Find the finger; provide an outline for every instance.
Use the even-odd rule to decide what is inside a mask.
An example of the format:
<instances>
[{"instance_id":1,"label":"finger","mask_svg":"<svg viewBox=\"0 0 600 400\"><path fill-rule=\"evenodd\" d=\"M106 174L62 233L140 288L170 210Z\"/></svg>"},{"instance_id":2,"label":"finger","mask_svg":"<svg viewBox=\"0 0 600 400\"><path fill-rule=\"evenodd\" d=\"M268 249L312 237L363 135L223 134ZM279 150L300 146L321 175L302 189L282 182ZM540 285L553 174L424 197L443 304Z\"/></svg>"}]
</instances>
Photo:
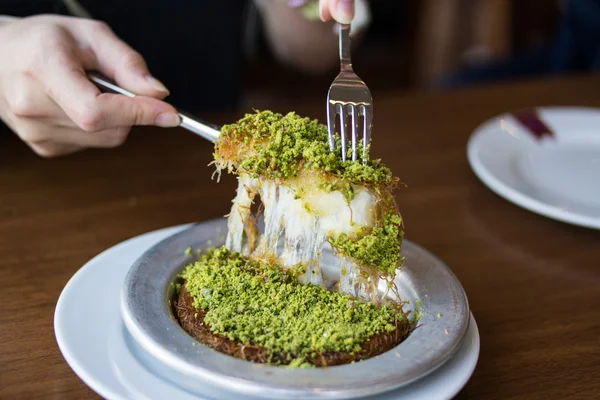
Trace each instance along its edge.
<instances>
[{"instance_id":1,"label":"finger","mask_svg":"<svg viewBox=\"0 0 600 400\"><path fill-rule=\"evenodd\" d=\"M81 44L77 44L75 51L83 67L87 71L94 70L98 68L98 61L92 48L88 46Z\"/></svg>"},{"instance_id":2,"label":"finger","mask_svg":"<svg viewBox=\"0 0 600 400\"><path fill-rule=\"evenodd\" d=\"M107 130L92 134L98 138L97 142L89 147L108 148L112 148L120 146L125 142L129 135L130 131L130 127L120 127L116 128Z\"/></svg>"},{"instance_id":3,"label":"finger","mask_svg":"<svg viewBox=\"0 0 600 400\"><path fill-rule=\"evenodd\" d=\"M173 107L155 98L139 96L134 98L130 98L122 95L101 93L97 87L89 81L81 65L69 49L57 48L49 50L54 52L44 67L44 72L41 77L47 93L81 129L87 132L95 132L117 127L137 125L155 125L163 127L173 127L179 125L180 121L176 111Z\"/></svg>"},{"instance_id":4,"label":"finger","mask_svg":"<svg viewBox=\"0 0 600 400\"><path fill-rule=\"evenodd\" d=\"M7 99L8 107L13 114L18 118L51 118L57 115L64 115L56 103L45 94L44 87L37 80L30 75L26 74L19 74L9 81L9 89Z\"/></svg>"},{"instance_id":5,"label":"finger","mask_svg":"<svg viewBox=\"0 0 600 400\"><path fill-rule=\"evenodd\" d=\"M99 95L96 99L96 104L99 115L99 119L101 122L98 126L99 129L106 129L114 127L127 126L154 125L166 128L179 126L181 119L174 107L157 99L149 97L139 96L131 98L121 95L107 94L106 93Z\"/></svg>"},{"instance_id":6,"label":"finger","mask_svg":"<svg viewBox=\"0 0 600 400\"><path fill-rule=\"evenodd\" d=\"M31 143L26 144L37 154L45 158L49 158L56 157L73 153L82 150L83 148L76 145L51 142Z\"/></svg>"},{"instance_id":7,"label":"finger","mask_svg":"<svg viewBox=\"0 0 600 400\"><path fill-rule=\"evenodd\" d=\"M343 24L350 24L354 16L355 9L354 0L327 0L327 8L332 18L336 21Z\"/></svg>"},{"instance_id":8,"label":"finger","mask_svg":"<svg viewBox=\"0 0 600 400\"><path fill-rule=\"evenodd\" d=\"M55 134L53 139L56 143L67 144L72 144L84 148L113 148L121 146L126 140L130 131L130 127L118 127L96 132L89 133L76 129L62 129Z\"/></svg>"},{"instance_id":9,"label":"finger","mask_svg":"<svg viewBox=\"0 0 600 400\"><path fill-rule=\"evenodd\" d=\"M332 19L332 16L330 11L329 4L330 0L320 0L319 3L319 11L320 17L323 22L326 22Z\"/></svg>"},{"instance_id":10,"label":"finger","mask_svg":"<svg viewBox=\"0 0 600 400\"><path fill-rule=\"evenodd\" d=\"M68 29L75 30L75 36L84 39L85 43L93 50L96 60L96 65L99 70L124 88L139 95L148 96L162 99L169 94L168 89L159 81L151 75L143 57L115 35L108 25L98 21L81 20L78 24L70 24Z\"/></svg>"},{"instance_id":11,"label":"finger","mask_svg":"<svg viewBox=\"0 0 600 400\"><path fill-rule=\"evenodd\" d=\"M123 127L113 128L97 132L85 132L77 127L52 126L42 121L28 119L26 120L17 120L16 125L20 137L27 143L31 145L46 146L50 143L54 143L64 145L72 145L79 148L97 147L100 148L110 148L117 147L123 144L127 138L130 130L130 127Z\"/></svg>"}]
</instances>

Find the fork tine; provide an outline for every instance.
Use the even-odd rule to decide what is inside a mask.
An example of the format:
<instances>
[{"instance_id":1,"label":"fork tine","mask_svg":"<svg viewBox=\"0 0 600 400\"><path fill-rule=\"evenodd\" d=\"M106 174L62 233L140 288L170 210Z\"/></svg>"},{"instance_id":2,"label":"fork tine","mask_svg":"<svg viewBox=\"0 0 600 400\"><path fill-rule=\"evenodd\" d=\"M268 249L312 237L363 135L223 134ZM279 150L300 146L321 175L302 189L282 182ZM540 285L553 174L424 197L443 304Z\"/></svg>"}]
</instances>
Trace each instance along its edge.
<instances>
[{"instance_id":1,"label":"fork tine","mask_svg":"<svg viewBox=\"0 0 600 400\"><path fill-rule=\"evenodd\" d=\"M343 104L338 104L338 112L340 116L340 132L342 147L342 161L346 162L347 156L347 144L348 138L347 133L348 135L347 126L347 117L345 108Z\"/></svg>"},{"instance_id":2,"label":"fork tine","mask_svg":"<svg viewBox=\"0 0 600 400\"><path fill-rule=\"evenodd\" d=\"M351 118L351 131L352 153L352 161L357 161L357 138L359 126L358 125L358 118L356 106L352 104L347 105Z\"/></svg>"},{"instance_id":3,"label":"fork tine","mask_svg":"<svg viewBox=\"0 0 600 400\"><path fill-rule=\"evenodd\" d=\"M327 97L328 108L327 113L330 147L334 152L336 129L336 114L340 114L340 129L342 161L346 162L348 158L348 142L351 141L352 162L356 161L358 157L359 132L361 125L360 116L363 116L362 133L363 148L362 160L363 164L367 164L369 159L368 150L371 138L371 129L373 114L373 101L371 93L365 82L360 79L353 70L351 60L350 25L339 24L340 72L331 84Z\"/></svg>"},{"instance_id":4,"label":"fork tine","mask_svg":"<svg viewBox=\"0 0 600 400\"><path fill-rule=\"evenodd\" d=\"M347 158L347 147L348 141L347 118L345 107L343 104L338 104L338 113L340 117L340 136L342 147L341 151L342 153L342 161L346 162Z\"/></svg>"},{"instance_id":5,"label":"fork tine","mask_svg":"<svg viewBox=\"0 0 600 400\"><path fill-rule=\"evenodd\" d=\"M368 154L368 147L370 142L372 119L372 111L367 106L363 105L361 106L363 117L364 126L363 135L363 164L366 164L369 157Z\"/></svg>"},{"instance_id":6,"label":"fork tine","mask_svg":"<svg viewBox=\"0 0 600 400\"><path fill-rule=\"evenodd\" d=\"M336 133L336 111L337 105L334 103L328 101L327 108L327 115L328 137L329 141L330 151L333 152L335 147L335 141L334 137Z\"/></svg>"}]
</instances>

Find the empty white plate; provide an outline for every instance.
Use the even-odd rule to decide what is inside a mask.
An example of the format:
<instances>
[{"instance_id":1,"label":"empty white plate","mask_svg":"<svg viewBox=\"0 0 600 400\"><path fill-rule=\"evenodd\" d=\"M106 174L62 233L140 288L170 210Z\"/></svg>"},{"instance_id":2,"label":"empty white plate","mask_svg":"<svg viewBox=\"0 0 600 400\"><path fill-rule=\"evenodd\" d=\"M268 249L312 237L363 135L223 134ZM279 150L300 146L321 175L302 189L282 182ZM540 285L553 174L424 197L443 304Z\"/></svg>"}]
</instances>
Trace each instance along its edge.
<instances>
[{"instance_id":1,"label":"empty white plate","mask_svg":"<svg viewBox=\"0 0 600 400\"><path fill-rule=\"evenodd\" d=\"M475 130L468 143L468 157L471 167L482 182L499 195L526 209L557 220L586 227L600 229L600 110L591 108L561 107L537 108L538 122L533 118L534 112L527 111L518 113L519 117L512 113L501 115L486 122ZM545 132L539 121L549 128L549 132Z\"/></svg>"}]
</instances>

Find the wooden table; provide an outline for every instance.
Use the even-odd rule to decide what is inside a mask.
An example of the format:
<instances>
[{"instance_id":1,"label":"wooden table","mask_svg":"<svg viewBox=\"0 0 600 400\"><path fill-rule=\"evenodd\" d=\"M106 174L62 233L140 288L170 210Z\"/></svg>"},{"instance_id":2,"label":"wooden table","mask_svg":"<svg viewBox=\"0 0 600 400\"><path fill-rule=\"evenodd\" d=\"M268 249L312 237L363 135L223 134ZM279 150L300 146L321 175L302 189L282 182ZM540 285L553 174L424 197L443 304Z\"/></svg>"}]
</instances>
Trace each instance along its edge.
<instances>
[{"instance_id":1,"label":"wooden table","mask_svg":"<svg viewBox=\"0 0 600 400\"><path fill-rule=\"evenodd\" d=\"M467 165L465 146L470 133L481 121L510 109L536 105L571 105L600 106L600 75L488 87L453 93L375 96L376 108L373 153L380 157L409 185L396 194L407 225L407 237L434 252L454 270L466 291L479 326L482 343L480 360L473 377L457 398L495 399L598 398L600 391L600 232L553 221L525 211L495 195L478 181ZM224 179L220 184L210 180L211 145L183 130L135 129L125 147L113 150L96 150L52 160L38 158L11 135L0 139L0 399L97 398L95 394L79 380L64 361L55 343L52 320L57 297L70 277L90 258L120 241L154 229L226 215L236 186L233 178ZM322 100L295 104L256 99L255 103L282 111L293 109L302 114L322 118ZM231 120L238 116L213 116L216 123Z\"/></svg>"}]
</instances>

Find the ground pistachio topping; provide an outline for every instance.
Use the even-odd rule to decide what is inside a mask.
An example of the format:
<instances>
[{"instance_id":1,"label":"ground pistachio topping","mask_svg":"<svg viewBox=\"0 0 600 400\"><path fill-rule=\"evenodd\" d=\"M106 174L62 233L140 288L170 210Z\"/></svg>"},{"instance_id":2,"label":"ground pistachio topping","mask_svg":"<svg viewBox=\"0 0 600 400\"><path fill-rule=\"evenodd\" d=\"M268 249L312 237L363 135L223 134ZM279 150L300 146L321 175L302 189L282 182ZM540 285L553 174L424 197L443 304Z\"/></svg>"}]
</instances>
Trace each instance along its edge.
<instances>
[{"instance_id":1,"label":"ground pistachio topping","mask_svg":"<svg viewBox=\"0 0 600 400\"><path fill-rule=\"evenodd\" d=\"M309 168L339 177L351 183L376 186L388 186L396 183L391 171L378 160L370 160L365 164L360 161L343 161L339 155L341 151L341 141L336 136L336 148L334 152L330 151L326 126L308 118L303 118L292 112L284 115L268 111L257 111L252 114L247 114L236 123L224 126L215 147L215 162L218 168L226 168L237 173L246 173L255 178L261 176L270 179L285 179L297 176L301 168ZM358 159L362 160L363 148L362 141L358 144Z\"/></svg>"},{"instance_id":2,"label":"ground pistachio topping","mask_svg":"<svg viewBox=\"0 0 600 400\"><path fill-rule=\"evenodd\" d=\"M396 214L389 214L385 216L382 226L373 228L365 227L359 228L355 238L351 238L347 234L343 233L337 236L329 236L328 240L335 249L356 260L361 264L367 266L374 266L378 269L394 277L396 269L403 263L402 253L399 250L403 236L402 227L402 220L400 216Z\"/></svg>"},{"instance_id":3,"label":"ground pistachio topping","mask_svg":"<svg viewBox=\"0 0 600 400\"><path fill-rule=\"evenodd\" d=\"M182 274L186 286L193 298L196 307L206 311L204 321L213 333L241 342L261 345L273 354L286 353L293 367L305 366L303 359L309 355L333 351L358 352L368 339L379 332L391 332L395 330L394 322L405 317L400 311L385 304L378 306L370 302L364 302L345 294L330 291L322 286L300 284L296 278L305 271L302 267L284 269L269 263L249 260L238 253L232 252L223 247L211 251L186 268Z\"/></svg>"},{"instance_id":4,"label":"ground pistachio topping","mask_svg":"<svg viewBox=\"0 0 600 400\"><path fill-rule=\"evenodd\" d=\"M401 243L403 238L403 224L391 192L400 182L380 160L370 160L365 164L361 161L341 161L339 135L336 135L336 148L334 152L330 151L326 126L315 120L301 117L292 112L284 115L268 111L257 111L246 115L236 123L224 126L215 146L215 163L219 171L225 169L241 177L253 203L256 192L261 198L268 194L261 187L263 182L274 182L276 186L287 187L294 192L294 200L302 200L302 209L308 213L322 219L333 213L332 208L323 208L325 196L319 193L340 192L350 212L350 219L346 224L360 228L345 229L339 223L327 233L327 239L337 252L348 257L361 266L371 267L393 276L396 268L402 265ZM233 212L244 216L239 223L246 224L247 212L239 207L250 207L245 203L236 207L235 202ZM362 159L362 145L358 144L358 160ZM279 192L275 191L275 201L269 203L276 206ZM353 202L362 190L363 196L358 201ZM252 186L252 178L257 180L256 185ZM368 216L370 212L375 213L375 217ZM371 196L364 196L365 189ZM283 227L284 235L287 227Z\"/></svg>"}]
</instances>

